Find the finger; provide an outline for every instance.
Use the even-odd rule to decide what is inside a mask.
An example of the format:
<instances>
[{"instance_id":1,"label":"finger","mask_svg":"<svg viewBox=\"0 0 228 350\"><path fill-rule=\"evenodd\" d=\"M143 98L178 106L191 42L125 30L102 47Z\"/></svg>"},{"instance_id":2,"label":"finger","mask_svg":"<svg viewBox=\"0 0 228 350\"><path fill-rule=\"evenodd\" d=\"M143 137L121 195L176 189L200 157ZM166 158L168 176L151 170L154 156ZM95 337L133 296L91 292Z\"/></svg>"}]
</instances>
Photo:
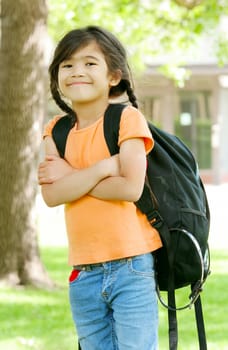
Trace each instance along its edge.
<instances>
[{"instance_id":1,"label":"finger","mask_svg":"<svg viewBox=\"0 0 228 350\"><path fill-rule=\"evenodd\" d=\"M53 154L54 155L49 154L51 155L46 155L45 160L50 161L52 161L61 158L59 157L58 156Z\"/></svg>"},{"instance_id":2,"label":"finger","mask_svg":"<svg viewBox=\"0 0 228 350\"><path fill-rule=\"evenodd\" d=\"M38 179L38 181L39 185L50 184L54 183L53 182L51 179L43 178L42 177Z\"/></svg>"},{"instance_id":3,"label":"finger","mask_svg":"<svg viewBox=\"0 0 228 350\"><path fill-rule=\"evenodd\" d=\"M41 170L44 166L44 162L43 162L41 163L40 163L38 167L38 172L40 168Z\"/></svg>"},{"instance_id":4,"label":"finger","mask_svg":"<svg viewBox=\"0 0 228 350\"><path fill-rule=\"evenodd\" d=\"M46 168L47 168L48 164L49 165L48 161L45 161L41 163L40 164L38 167L38 171L42 170Z\"/></svg>"}]
</instances>

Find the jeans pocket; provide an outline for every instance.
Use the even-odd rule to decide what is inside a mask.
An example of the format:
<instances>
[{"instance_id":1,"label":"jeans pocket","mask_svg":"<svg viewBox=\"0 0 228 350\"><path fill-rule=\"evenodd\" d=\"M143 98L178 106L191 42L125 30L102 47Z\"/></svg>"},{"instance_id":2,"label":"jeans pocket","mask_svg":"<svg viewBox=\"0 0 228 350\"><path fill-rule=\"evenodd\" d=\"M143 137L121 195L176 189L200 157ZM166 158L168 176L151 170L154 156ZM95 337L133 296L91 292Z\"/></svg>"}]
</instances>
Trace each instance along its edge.
<instances>
[{"instance_id":1,"label":"jeans pocket","mask_svg":"<svg viewBox=\"0 0 228 350\"><path fill-rule=\"evenodd\" d=\"M70 276L69 277L69 283L72 283L78 279L79 275L81 272L81 270L73 269L71 272Z\"/></svg>"},{"instance_id":2,"label":"jeans pocket","mask_svg":"<svg viewBox=\"0 0 228 350\"><path fill-rule=\"evenodd\" d=\"M128 264L129 268L132 273L146 277L154 277L154 264L153 255L150 253L146 254L144 254L142 255L136 256L130 260Z\"/></svg>"}]
</instances>

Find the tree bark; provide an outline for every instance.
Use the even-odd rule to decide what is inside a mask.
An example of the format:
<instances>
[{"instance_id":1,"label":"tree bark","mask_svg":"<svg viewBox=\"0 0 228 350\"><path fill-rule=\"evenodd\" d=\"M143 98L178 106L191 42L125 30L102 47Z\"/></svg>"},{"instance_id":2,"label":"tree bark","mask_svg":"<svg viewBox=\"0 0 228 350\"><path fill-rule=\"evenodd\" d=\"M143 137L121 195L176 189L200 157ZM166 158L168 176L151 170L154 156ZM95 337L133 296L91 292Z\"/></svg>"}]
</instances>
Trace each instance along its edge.
<instances>
[{"instance_id":1,"label":"tree bark","mask_svg":"<svg viewBox=\"0 0 228 350\"><path fill-rule=\"evenodd\" d=\"M40 260L37 238L37 233L35 207L35 200L38 186L36 176L44 111L46 90L46 76L47 68L45 62L45 54L47 7L45 0L1 0L1 28L0 67L0 204L0 281L11 285L28 284L44 287L53 285L46 272Z\"/></svg>"}]
</instances>

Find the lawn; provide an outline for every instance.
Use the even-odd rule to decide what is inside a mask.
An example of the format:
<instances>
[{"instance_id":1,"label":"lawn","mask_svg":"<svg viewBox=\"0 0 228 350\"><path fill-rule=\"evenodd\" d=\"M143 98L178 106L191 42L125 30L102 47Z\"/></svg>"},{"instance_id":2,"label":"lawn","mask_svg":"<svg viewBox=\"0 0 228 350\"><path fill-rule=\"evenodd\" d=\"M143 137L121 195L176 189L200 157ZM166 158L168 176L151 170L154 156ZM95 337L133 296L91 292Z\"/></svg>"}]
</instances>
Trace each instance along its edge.
<instances>
[{"instance_id":1,"label":"lawn","mask_svg":"<svg viewBox=\"0 0 228 350\"><path fill-rule=\"evenodd\" d=\"M59 288L54 291L45 291L28 288L20 288L15 290L9 289L0 289L0 349L3 350L77 350L77 341L71 316L68 301L68 291L67 287L68 281L69 268L66 263L66 248L58 247L46 247L42 249L42 258L50 275L58 284ZM211 265L212 273L209 277L203 291L202 298L205 322L207 332L208 350L228 350L228 324L227 320L228 310L227 296L228 286L228 268L227 264L228 252L221 250L211 252ZM194 317L194 309L188 310L178 312L179 336L179 346L178 350L197 350L198 348ZM167 311L160 305L160 326L159 330L160 340L160 350L168 350L167 325ZM183 295L187 292L185 291L178 297L183 300Z\"/></svg>"}]
</instances>

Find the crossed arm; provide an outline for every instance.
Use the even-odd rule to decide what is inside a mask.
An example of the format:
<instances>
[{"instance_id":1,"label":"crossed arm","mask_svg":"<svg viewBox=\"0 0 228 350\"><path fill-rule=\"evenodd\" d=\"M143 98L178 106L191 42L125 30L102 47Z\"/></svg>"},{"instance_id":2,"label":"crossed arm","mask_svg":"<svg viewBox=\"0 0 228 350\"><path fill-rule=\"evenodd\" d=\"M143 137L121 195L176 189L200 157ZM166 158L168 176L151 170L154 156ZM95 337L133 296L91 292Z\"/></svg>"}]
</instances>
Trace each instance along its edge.
<instances>
[{"instance_id":1,"label":"crossed arm","mask_svg":"<svg viewBox=\"0 0 228 350\"><path fill-rule=\"evenodd\" d=\"M42 193L44 200L49 207L55 206L76 200L87 194L100 199L109 200L116 200L137 201L142 192L144 183L146 168L146 156L144 142L141 138L130 139L122 143L119 154L102 160L87 168L78 170L74 168L66 161L59 157L56 147L51 137L45 137L45 147L46 159L39 165L38 172L38 179L42 189Z\"/></svg>"}]
</instances>

